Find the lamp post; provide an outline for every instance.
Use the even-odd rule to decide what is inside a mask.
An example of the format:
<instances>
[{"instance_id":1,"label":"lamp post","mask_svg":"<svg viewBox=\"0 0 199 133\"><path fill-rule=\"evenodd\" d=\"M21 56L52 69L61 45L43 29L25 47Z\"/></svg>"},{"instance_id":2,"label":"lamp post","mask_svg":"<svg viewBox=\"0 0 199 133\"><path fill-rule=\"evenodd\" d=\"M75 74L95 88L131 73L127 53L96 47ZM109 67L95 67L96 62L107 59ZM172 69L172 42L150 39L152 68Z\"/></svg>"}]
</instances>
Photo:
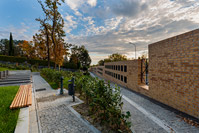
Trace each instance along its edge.
<instances>
[{"instance_id":1,"label":"lamp post","mask_svg":"<svg viewBox=\"0 0 199 133\"><path fill-rule=\"evenodd\" d=\"M136 58L136 45L134 43L130 42L129 43L129 44L133 44L135 47L135 60Z\"/></svg>"}]
</instances>

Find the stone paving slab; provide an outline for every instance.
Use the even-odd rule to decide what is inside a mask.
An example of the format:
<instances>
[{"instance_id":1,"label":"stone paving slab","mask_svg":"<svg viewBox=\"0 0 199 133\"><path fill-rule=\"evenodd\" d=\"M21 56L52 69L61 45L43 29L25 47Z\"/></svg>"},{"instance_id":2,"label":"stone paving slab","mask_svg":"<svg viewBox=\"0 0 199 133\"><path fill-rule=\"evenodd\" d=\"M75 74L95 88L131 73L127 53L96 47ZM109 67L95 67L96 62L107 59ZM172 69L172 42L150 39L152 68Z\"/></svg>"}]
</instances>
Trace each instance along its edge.
<instances>
[{"instance_id":1,"label":"stone paving slab","mask_svg":"<svg viewBox=\"0 0 199 133\"><path fill-rule=\"evenodd\" d=\"M72 97L66 94L62 96L57 96L57 90L53 90L49 85L40 75L34 73L33 78L33 85L36 103L36 109L34 110L37 110L35 114L38 117L37 124L39 128L37 131L33 131L33 132L37 132L50 133L48 132L57 133L92 133L92 130L79 119L69 108L75 102L72 102ZM35 92L35 90L41 88L46 88L46 90L45 91L41 91ZM79 103L80 102L77 98L75 103Z\"/></svg>"},{"instance_id":2,"label":"stone paving slab","mask_svg":"<svg viewBox=\"0 0 199 133\"><path fill-rule=\"evenodd\" d=\"M0 80L0 86L4 86L17 85L21 85L31 83L31 74L30 70L18 70L20 71L16 70L18 71L9 71L9 75L8 76L1 79Z\"/></svg>"},{"instance_id":3,"label":"stone paving slab","mask_svg":"<svg viewBox=\"0 0 199 133\"><path fill-rule=\"evenodd\" d=\"M61 98L54 101L46 102L39 102L39 117L41 124L42 132L45 133L50 132L61 133L65 132L72 133L92 133L92 131L90 130L82 123L80 121L71 111L68 107L69 105L73 103L71 97L66 97L68 98ZM77 99L76 102L78 102Z\"/></svg>"}]
</instances>

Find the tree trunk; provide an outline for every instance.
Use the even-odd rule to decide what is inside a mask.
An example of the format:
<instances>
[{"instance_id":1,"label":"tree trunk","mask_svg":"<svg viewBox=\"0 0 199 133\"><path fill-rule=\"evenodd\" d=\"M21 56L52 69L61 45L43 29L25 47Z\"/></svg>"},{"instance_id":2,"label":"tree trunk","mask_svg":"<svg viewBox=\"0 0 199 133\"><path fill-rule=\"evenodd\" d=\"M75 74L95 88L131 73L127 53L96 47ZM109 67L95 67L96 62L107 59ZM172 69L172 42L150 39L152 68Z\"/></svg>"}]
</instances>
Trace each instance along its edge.
<instances>
[{"instance_id":1,"label":"tree trunk","mask_svg":"<svg viewBox=\"0 0 199 133\"><path fill-rule=\"evenodd\" d=\"M50 54L49 41L49 37L47 32L47 48L48 60L48 68L50 68Z\"/></svg>"},{"instance_id":2,"label":"tree trunk","mask_svg":"<svg viewBox=\"0 0 199 133\"><path fill-rule=\"evenodd\" d=\"M55 40L54 35L56 24L57 15L56 14L56 9L54 9L53 23L51 36L54 47L53 51L54 53L55 69L56 69L56 44ZM56 3L55 2L55 4L56 4Z\"/></svg>"},{"instance_id":3,"label":"tree trunk","mask_svg":"<svg viewBox=\"0 0 199 133\"><path fill-rule=\"evenodd\" d=\"M56 68L57 64L55 63L54 69L56 70Z\"/></svg>"},{"instance_id":4,"label":"tree trunk","mask_svg":"<svg viewBox=\"0 0 199 133\"><path fill-rule=\"evenodd\" d=\"M47 26L45 24L46 36L46 40L47 52L48 56L47 54L48 58L48 68L50 68L50 54L49 41L49 35Z\"/></svg>"}]
</instances>

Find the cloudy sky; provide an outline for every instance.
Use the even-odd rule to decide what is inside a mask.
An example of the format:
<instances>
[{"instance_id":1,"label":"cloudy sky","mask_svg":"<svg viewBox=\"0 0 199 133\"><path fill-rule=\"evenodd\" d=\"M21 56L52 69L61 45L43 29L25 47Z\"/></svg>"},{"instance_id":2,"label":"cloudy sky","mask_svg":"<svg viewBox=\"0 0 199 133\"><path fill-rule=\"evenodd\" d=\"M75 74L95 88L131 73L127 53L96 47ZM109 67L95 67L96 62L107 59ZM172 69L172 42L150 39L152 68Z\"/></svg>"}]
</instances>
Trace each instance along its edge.
<instances>
[{"instance_id":1,"label":"cloudy sky","mask_svg":"<svg viewBox=\"0 0 199 133\"><path fill-rule=\"evenodd\" d=\"M79 45L85 45L92 59L92 64L96 64L99 60L107 57L107 55L118 52L118 53L125 54L130 58L134 57L134 46L129 44L129 42L135 43L137 47L137 54L139 55L147 51L148 44L192 30L197 29L199 24L199 0L66 0L59 9L65 21L65 25L64 29L66 33L66 42ZM35 21L35 18L43 16L40 6L36 0L0 0L0 38L9 38L9 32L12 32L15 39L31 40L33 35L39 30L39 23Z\"/></svg>"}]
</instances>

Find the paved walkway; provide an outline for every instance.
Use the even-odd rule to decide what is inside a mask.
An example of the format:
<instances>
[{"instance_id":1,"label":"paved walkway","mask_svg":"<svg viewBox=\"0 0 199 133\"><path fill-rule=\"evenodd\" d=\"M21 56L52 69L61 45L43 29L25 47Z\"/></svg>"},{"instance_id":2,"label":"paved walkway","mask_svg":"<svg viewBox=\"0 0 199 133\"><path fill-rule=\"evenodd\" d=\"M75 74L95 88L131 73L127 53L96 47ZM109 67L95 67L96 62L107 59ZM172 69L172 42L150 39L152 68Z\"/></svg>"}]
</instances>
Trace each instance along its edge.
<instances>
[{"instance_id":1,"label":"paved walkway","mask_svg":"<svg viewBox=\"0 0 199 133\"><path fill-rule=\"evenodd\" d=\"M31 71L29 70L16 70L14 71L9 71L9 73L6 77L2 77L0 80L0 86L11 86L15 85L13 86L27 84L31 82Z\"/></svg>"},{"instance_id":2,"label":"paved walkway","mask_svg":"<svg viewBox=\"0 0 199 133\"><path fill-rule=\"evenodd\" d=\"M70 108L70 106L74 104L72 101L72 97L65 94L66 95L60 96L56 95L57 91L56 90L52 90L48 83L39 75L34 75L33 73L33 80L34 98L35 96L34 102L35 108L34 105L30 111L30 128L29 128L31 133L41 132L46 133L52 132L53 133L91 133L93 132L86 123L79 118L75 114ZM76 98L76 102L75 103L81 103L79 102L81 101ZM35 91L39 89L43 90L41 91ZM46 90L43 89L45 88Z\"/></svg>"},{"instance_id":3,"label":"paved walkway","mask_svg":"<svg viewBox=\"0 0 199 133\"><path fill-rule=\"evenodd\" d=\"M177 118L177 114L173 111L156 104L148 99L137 94L131 91L130 91L123 87L119 87L121 88L122 100L124 103L123 110L126 111L130 111L132 115L130 119L132 123L132 127L131 128L133 132L140 133L162 133L166 132L187 133L199 133L199 128L190 125L185 122L178 117ZM115 86L115 83L111 83L112 86ZM96 76L91 73L91 76L95 77Z\"/></svg>"}]
</instances>

